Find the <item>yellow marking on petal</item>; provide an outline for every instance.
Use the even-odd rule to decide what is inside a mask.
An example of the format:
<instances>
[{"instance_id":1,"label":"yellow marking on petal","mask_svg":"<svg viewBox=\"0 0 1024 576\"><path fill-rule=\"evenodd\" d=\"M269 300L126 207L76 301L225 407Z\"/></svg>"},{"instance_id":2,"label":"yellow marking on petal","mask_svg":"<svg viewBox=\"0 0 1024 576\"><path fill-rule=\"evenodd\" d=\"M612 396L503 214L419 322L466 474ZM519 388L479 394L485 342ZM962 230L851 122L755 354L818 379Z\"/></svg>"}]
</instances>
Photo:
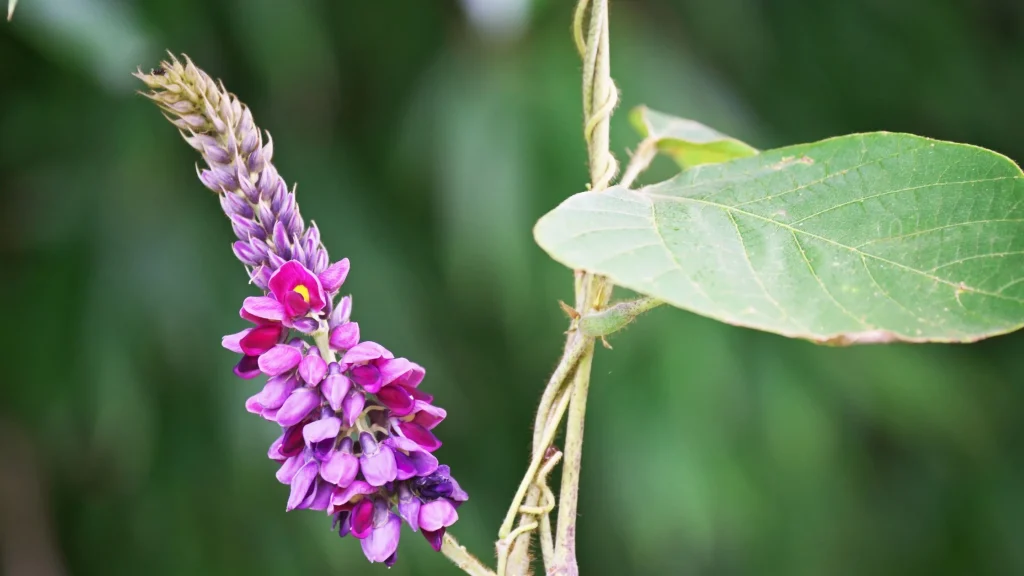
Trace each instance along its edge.
<instances>
[{"instance_id":1,"label":"yellow marking on petal","mask_svg":"<svg viewBox=\"0 0 1024 576\"><path fill-rule=\"evenodd\" d=\"M309 291L306 286L302 285L298 285L292 290L295 292L300 294L306 303L310 303L310 296Z\"/></svg>"}]
</instances>

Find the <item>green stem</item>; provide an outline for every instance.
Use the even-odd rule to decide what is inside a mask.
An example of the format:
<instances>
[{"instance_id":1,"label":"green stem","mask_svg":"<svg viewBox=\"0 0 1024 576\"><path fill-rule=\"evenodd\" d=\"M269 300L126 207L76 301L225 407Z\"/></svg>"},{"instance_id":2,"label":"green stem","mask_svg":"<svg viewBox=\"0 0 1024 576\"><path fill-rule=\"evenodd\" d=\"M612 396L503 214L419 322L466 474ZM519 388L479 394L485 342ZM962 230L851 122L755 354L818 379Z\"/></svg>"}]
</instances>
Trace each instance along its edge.
<instances>
[{"instance_id":1,"label":"green stem","mask_svg":"<svg viewBox=\"0 0 1024 576\"><path fill-rule=\"evenodd\" d=\"M584 134L587 141L590 164L591 191L599 192L609 185L617 171L617 164L609 149L610 119L619 95L610 76L608 9L608 0L593 0L590 4L590 20L584 57L583 88L585 119ZM577 336L588 343L574 375L564 449L564 460L558 506L558 515L554 539L554 557L547 569L549 575L578 576L575 540L579 485L586 404L594 349L593 338L581 333ZM604 307L610 298L612 287L605 279L588 273L577 283L576 300L577 310L583 318Z\"/></svg>"},{"instance_id":2,"label":"green stem","mask_svg":"<svg viewBox=\"0 0 1024 576\"><path fill-rule=\"evenodd\" d=\"M586 343L581 339L575 339L566 352L551 378L543 395L538 415L545 415L544 426L535 430L535 436L532 459L527 471L523 477L499 531L499 538L506 538L510 533L517 514L528 489L534 481L544 459L544 453L553 440L567 403L567 398L557 406L554 402L568 376L577 365L586 348ZM554 425L547 424L553 414L556 421ZM548 414L554 404L554 412Z\"/></svg>"},{"instance_id":3,"label":"green stem","mask_svg":"<svg viewBox=\"0 0 1024 576\"><path fill-rule=\"evenodd\" d=\"M317 331L313 333L313 338L323 360L329 364L336 361L336 356L334 352L330 347L329 342L329 329L326 322L322 322L320 327Z\"/></svg>"},{"instance_id":4,"label":"green stem","mask_svg":"<svg viewBox=\"0 0 1024 576\"><path fill-rule=\"evenodd\" d=\"M609 307L587 315L580 318L578 325L580 332L589 337L598 338L607 336L623 328L637 318L639 315L665 303L658 299L650 297L643 297L636 300L618 303Z\"/></svg>"},{"instance_id":5,"label":"green stem","mask_svg":"<svg viewBox=\"0 0 1024 576\"><path fill-rule=\"evenodd\" d=\"M456 540L451 534L446 533L443 538L441 552L459 568L471 576L495 576L495 573L483 564L463 547Z\"/></svg>"},{"instance_id":6,"label":"green stem","mask_svg":"<svg viewBox=\"0 0 1024 576\"><path fill-rule=\"evenodd\" d=\"M657 139L653 138L647 138L639 144L619 182L619 185L628 188L632 186L638 176L646 170L657 155Z\"/></svg>"},{"instance_id":7,"label":"green stem","mask_svg":"<svg viewBox=\"0 0 1024 576\"><path fill-rule=\"evenodd\" d=\"M531 464L519 487L500 530L497 544L498 560L498 576L522 576L529 572L528 550L531 530L540 527L543 554L548 573L578 574L575 556L575 523L585 407L595 340L572 326L563 357L542 397L536 420ZM583 82L584 135L588 145L591 191L601 191L609 185L617 172L617 162L609 150L610 117L619 96L610 77L607 0L579 0L574 19L574 39L584 61ZM565 458L566 462L561 486L558 524L553 539L550 521L545 507L538 508L537 504L547 491L546 480L537 478L547 449L551 445L570 401L573 407L567 430ZM576 310L581 315L587 315L604 307L610 297L612 286L603 279L577 270L575 278ZM583 27L588 12L590 16L587 38L584 42ZM571 374L573 383L567 387L562 384ZM517 514L520 518L519 528L512 530ZM541 517L539 523L533 521L534 514Z\"/></svg>"}]
</instances>

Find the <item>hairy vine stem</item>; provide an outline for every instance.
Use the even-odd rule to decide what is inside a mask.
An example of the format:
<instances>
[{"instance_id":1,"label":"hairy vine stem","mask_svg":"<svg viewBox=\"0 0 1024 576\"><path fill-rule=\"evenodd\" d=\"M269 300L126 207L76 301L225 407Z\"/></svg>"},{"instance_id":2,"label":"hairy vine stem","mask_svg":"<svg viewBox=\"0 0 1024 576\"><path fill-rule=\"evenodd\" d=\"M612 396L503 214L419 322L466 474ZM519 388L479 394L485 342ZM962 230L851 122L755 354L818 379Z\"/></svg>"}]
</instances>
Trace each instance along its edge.
<instances>
[{"instance_id":1,"label":"hairy vine stem","mask_svg":"<svg viewBox=\"0 0 1024 576\"><path fill-rule=\"evenodd\" d=\"M588 33L584 48L583 91L585 119L584 133L588 146L591 186L592 192L598 192L608 187L618 170L617 163L609 148L610 119L618 99L618 93L610 74L608 0L581 0L575 21L577 26L576 38L580 38L582 26L581 12L586 4L590 4ZM594 339L578 331L569 336L586 341L586 348L574 375L564 446L564 461L559 499L552 565L547 567L548 574L560 576L578 576L575 542L578 496L586 404L594 349ZM577 310L582 317L604 307L610 299L612 287L604 278L585 273L577 285L576 298Z\"/></svg>"},{"instance_id":2,"label":"hairy vine stem","mask_svg":"<svg viewBox=\"0 0 1024 576\"><path fill-rule=\"evenodd\" d=\"M499 532L499 540L496 545L498 556L498 576L525 576L530 570L529 548L532 531L539 528L543 559L549 575L576 576L578 572L575 550L576 516L585 411L594 349L594 337L577 329L576 319L602 309L610 299L612 287L604 278L577 270L575 277L575 308L563 355L543 394L535 423L531 463L519 487ZM618 171L618 165L609 148L610 118L619 97L610 75L608 27L608 0L580 0L575 11L573 31L575 43L583 59L583 91L584 133L588 150L591 191L598 192L608 187ZM555 503L546 478L562 453L552 457L548 452L567 409L569 413L565 440L562 479L558 503L558 517L553 535L549 514ZM519 518L518 528L513 529L517 514Z\"/></svg>"}]
</instances>

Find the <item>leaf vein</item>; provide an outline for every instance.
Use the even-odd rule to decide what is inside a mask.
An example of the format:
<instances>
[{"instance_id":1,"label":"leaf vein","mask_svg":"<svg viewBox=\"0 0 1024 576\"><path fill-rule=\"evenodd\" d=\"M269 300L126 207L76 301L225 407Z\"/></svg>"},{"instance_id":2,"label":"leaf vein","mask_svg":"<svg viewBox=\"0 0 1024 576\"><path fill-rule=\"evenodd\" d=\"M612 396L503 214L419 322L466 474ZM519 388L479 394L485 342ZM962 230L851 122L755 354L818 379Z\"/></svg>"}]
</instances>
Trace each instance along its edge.
<instances>
[{"instance_id":1,"label":"leaf vein","mask_svg":"<svg viewBox=\"0 0 1024 576\"><path fill-rule=\"evenodd\" d=\"M805 217L791 223L791 225L795 226L808 220L829 212L851 205L861 203L865 201L895 194L927 188L966 184L971 184L1015 179L1017 176L1009 176L986 179L970 180L941 183L931 183L915 186L891 190L873 195L860 198L839 204Z\"/></svg>"},{"instance_id":2,"label":"leaf vein","mask_svg":"<svg viewBox=\"0 0 1024 576\"><path fill-rule=\"evenodd\" d=\"M859 318L851 312L837 300L826 286L817 273L814 268L794 231L790 230L790 234L794 241L796 246L802 257L811 275L831 301L837 306L839 310L862 326L866 330L875 330L876 327L865 322L863 319Z\"/></svg>"}]
</instances>

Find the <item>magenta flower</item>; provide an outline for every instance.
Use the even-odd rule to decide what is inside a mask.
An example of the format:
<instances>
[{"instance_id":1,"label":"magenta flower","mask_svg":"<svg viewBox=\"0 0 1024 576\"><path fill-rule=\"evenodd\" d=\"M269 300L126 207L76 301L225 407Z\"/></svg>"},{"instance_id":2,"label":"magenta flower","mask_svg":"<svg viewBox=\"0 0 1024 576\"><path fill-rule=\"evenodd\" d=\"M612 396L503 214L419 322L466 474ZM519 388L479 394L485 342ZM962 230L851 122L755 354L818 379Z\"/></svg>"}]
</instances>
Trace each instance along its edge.
<instances>
[{"instance_id":1,"label":"magenta flower","mask_svg":"<svg viewBox=\"0 0 1024 576\"><path fill-rule=\"evenodd\" d=\"M271 276L268 283L271 292L269 296L254 297L246 298L243 304L243 313L263 323L279 323L286 327L295 328L307 333L311 332L319 327L319 321L314 318L326 306L326 295L318 277L297 261L289 261L280 266Z\"/></svg>"},{"instance_id":2,"label":"magenta flower","mask_svg":"<svg viewBox=\"0 0 1024 576\"><path fill-rule=\"evenodd\" d=\"M289 488L285 510L306 509L327 511L341 535L359 538L366 559L391 565L396 561L402 520L423 533L431 546L439 551L445 530L458 519L457 507L468 498L433 454L442 444L432 431L446 416L446 412L433 404L433 397L419 389L426 370L408 359L398 358L378 343L361 341L360 325L350 321L352 299L338 294L352 267L347 257L331 264L316 225L305 226L292 192L272 165L273 144L268 134L266 145L247 108L192 63L164 62L160 73L136 75L153 90L148 96L161 107L192 147L201 153L208 167L199 173L202 184L215 192L238 240L231 247L262 294L244 299L239 315L253 326L223 338L221 345L241 356L233 371L241 378L269 377L260 391L246 400L245 409L281 426L281 435L269 446L268 457L279 464L275 477Z\"/></svg>"},{"instance_id":3,"label":"magenta flower","mask_svg":"<svg viewBox=\"0 0 1024 576\"><path fill-rule=\"evenodd\" d=\"M290 261L281 266L271 277L269 283L270 290L276 300L282 304L285 317L292 319L303 316L310 312L319 312L324 308L326 299L323 288L318 277L296 261Z\"/></svg>"}]
</instances>

